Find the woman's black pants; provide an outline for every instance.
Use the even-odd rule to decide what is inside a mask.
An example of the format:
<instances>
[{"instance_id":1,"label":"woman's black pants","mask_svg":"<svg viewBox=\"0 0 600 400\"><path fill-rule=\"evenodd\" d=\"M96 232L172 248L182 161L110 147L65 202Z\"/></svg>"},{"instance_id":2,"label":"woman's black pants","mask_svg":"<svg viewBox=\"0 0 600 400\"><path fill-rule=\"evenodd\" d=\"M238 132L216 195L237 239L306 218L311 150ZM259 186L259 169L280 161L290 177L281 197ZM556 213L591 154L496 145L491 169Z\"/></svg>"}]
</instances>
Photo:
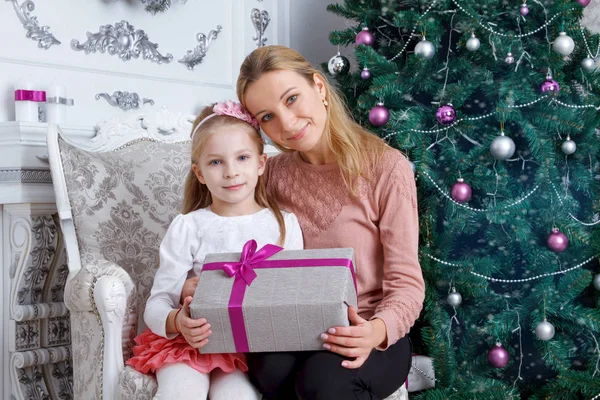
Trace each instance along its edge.
<instances>
[{"instance_id":1,"label":"woman's black pants","mask_svg":"<svg viewBox=\"0 0 600 400\"><path fill-rule=\"evenodd\" d=\"M248 362L250 379L263 395L266 400L373 400L384 399L393 393L406 381L411 365L412 348L409 338L406 336L384 351L373 350L364 364L359 369L348 369L340 366L345 357L328 351L310 352L298 352L248 353Z\"/></svg>"}]
</instances>

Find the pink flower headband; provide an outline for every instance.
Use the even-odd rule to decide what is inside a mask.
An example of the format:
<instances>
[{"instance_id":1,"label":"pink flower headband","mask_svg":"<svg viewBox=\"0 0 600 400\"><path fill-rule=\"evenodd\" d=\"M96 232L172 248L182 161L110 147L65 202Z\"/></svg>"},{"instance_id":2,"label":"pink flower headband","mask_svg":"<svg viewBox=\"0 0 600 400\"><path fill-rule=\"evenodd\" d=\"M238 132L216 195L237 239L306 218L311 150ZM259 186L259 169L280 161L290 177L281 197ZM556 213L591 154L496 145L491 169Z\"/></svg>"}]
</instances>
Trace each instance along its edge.
<instances>
[{"instance_id":1,"label":"pink flower headband","mask_svg":"<svg viewBox=\"0 0 600 400\"><path fill-rule=\"evenodd\" d=\"M257 120L239 103L228 100L229 101L224 102L220 102L216 104L213 108L213 113L203 119L195 128L191 135L192 139L198 130L200 126L210 119L216 116L228 116L236 118L245 122L251 125L254 129L259 130L259 124Z\"/></svg>"}]
</instances>

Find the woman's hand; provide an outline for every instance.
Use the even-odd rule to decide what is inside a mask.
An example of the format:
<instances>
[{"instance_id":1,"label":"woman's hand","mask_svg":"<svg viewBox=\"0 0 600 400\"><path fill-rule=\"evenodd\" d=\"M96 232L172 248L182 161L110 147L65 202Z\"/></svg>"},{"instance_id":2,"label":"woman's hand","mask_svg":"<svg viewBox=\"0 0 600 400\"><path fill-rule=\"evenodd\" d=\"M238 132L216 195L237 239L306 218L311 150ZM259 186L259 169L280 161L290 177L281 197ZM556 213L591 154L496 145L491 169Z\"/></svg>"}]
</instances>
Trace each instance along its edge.
<instances>
[{"instance_id":1,"label":"woman's hand","mask_svg":"<svg viewBox=\"0 0 600 400\"><path fill-rule=\"evenodd\" d=\"M199 276L195 276L195 277L187 279L184 284L182 290L182 292L180 298L180 304L184 304L184 299L188 297L189 296L194 296L195 291L198 284L199 278Z\"/></svg>"},{"instance_id":2,"label":"woman's hand","mask_svg":"<svg viewBox=\"0 0 600 400\"><path fill-rule=\"evenodd\" d=\"M324 341L323 347L330 351L349 358L354 358L354 360L344 360L341 365L346 368L353 369L361 367L367 359L373 349L383 343L387 338L385 323L379 318L368 321L359 316L355 308L351 306L348 309L348 316L352 326L346 327L334 327L329 329L327 333L323 333L321 337Z\"/></svg>"},{"instance_id":3,"label":"woman's hand","mask_svg":"<svg viewBox=\"0 0 600 400\"><path fill-rule=\"evenodd\" d=\"M174 323L176 330L181 333L188 343L194 348L200 348L204 346L208 343L208 338L211 334L210 325L205 318L195 319L191 319L189 305L192 300L192 296L189 296L184 299L183 306L176 316Z\"/></svg>"}]
</instances>

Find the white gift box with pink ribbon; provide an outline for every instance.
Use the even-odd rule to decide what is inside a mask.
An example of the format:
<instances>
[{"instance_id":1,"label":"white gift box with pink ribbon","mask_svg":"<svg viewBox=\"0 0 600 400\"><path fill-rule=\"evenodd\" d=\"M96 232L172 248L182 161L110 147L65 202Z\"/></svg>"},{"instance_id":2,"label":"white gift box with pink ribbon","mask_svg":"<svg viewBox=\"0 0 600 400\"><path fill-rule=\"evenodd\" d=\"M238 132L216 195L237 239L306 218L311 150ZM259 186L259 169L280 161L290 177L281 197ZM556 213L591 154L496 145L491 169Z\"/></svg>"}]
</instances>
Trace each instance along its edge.
<instances>
[{"instance_id":1,"label":"white gift box with pink ribbon","mask_svg":"<svg viewBox=\"0 0 600 400\"><path fill-rule=\"evenodd\" d=\"M200 353L229 353L291 351L308 351L323 350L321 334L334 326L349 326L347 306L357 306L357 296L353 249L284 250L277 246L267 245L257 251L255 241L248 241L241 253L208 254L190 307L192 318L206 318L211 325L212 334L207 345L200 349Z\"/></svg>"}]
</instances>

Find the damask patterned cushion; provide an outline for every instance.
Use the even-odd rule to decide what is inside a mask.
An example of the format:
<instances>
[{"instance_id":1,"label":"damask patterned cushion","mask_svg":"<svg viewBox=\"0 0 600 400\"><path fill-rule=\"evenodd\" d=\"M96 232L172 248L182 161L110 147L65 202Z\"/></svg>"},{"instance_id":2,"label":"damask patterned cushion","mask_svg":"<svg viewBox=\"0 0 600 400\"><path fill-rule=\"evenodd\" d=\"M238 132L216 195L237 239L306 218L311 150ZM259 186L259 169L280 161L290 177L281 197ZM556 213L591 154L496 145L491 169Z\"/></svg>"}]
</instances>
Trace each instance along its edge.
<instances>
[{"instance_id":1,"label":"damask patterned cushion","mask_svg":"<svg viewBox=\"0 0 600 400\"><path fill-rule=\"evenodd\" d=\"M190 142L164 143L148 140L139 140L114 151L98 153L90 152L74 147L59 138L62 161L83 266L98 259L111 261L124 268L134 281L137 288L138 315L143 315L143 309L150 292L159 260L159 246L168 226L181 209L184 182L190 167Z\"/></svg>"},{"instance_id":2,"label":"damask patterned cushion","mask_svg":"<svg viewBox=\"0 0 600 400\"><path fill-rule=\"evenodd\" d=\"M129 400L133 399L138 400L152 400L158 389L158 385L156 379L151 375L141 373L129 366L126 366L120 374L119 379L119 399L124 400Z\"/></svg>"}]
</instances>

